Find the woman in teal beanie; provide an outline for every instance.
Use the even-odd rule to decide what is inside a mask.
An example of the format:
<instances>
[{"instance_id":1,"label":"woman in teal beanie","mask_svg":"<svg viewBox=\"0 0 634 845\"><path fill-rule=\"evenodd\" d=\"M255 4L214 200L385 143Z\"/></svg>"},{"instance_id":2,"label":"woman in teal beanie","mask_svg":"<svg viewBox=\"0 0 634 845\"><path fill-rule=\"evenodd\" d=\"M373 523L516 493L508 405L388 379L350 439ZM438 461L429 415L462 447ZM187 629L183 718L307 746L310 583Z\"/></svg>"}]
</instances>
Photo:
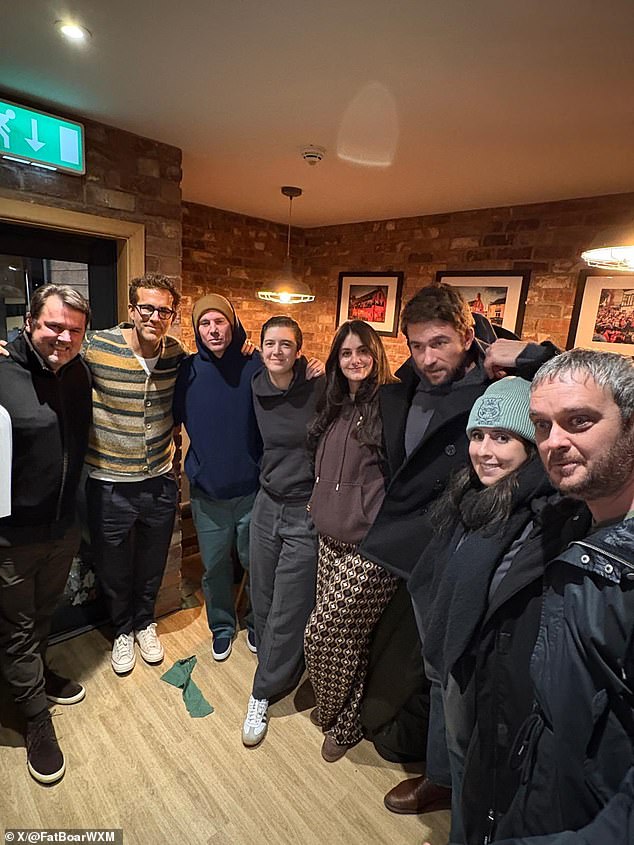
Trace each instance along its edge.
<instances>
[{"instance_id":1,"label":"woman in teal beanie","mask_svg":"<svg viewBox=\"0 0 634 845\"><path fill-rule=\"evenodd\" d=\"M424 554L428 565L419 566L408 584L420 629L426 666L432 687L427 769L433 772L433 737L442 736L443 720L451 771L452 801L451 844L494 840L495 820L504 812L516 787L514 777L496 778L507 759L513 737L530 710L532 697L528 673L518 687L516 675L507 670L519 660L527 663L538 631L543 566L578 532L584 533L587 524L584 505L560 499L551 486L536 451L534 428L529 415L530 382L514 376L492 383L473 405L467 425L470 464L454 476L430 516L440 533ZM469 748L466 778L465 759Z\"/></svg>"}]
</instances>

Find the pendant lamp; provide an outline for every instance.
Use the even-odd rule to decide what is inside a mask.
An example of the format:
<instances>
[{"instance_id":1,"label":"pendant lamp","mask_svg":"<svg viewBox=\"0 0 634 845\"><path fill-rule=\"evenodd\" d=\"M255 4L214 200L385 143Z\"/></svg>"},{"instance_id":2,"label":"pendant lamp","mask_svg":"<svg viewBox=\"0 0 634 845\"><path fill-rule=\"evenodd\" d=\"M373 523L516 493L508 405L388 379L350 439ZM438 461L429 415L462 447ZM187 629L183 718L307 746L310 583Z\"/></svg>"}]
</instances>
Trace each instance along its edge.
<instances>
[{"instance_id":1,"label":"pendant lamp","mask_svg":"<svg viewBox=\"0 0 634 845\"><path fill-rule=\"evenodd\" d=\"M289 208L286 257L281 271L274 282L257 291L258 298L268 301L285 304L294 304L314 301L315 297L311 292L309 287L302 281L293 276L290 249L292 204L293 199L302 195L302 188L290 186L284 186L280 188L282 194L289 199Z\"/></svg>"},{"instance_id":2,"label":"pendant lamp","mask_svg":"<svg viewBox=\"0 0 634 845\"><path fill-rule=\"evenodd\" d=\"M624 226L609 228L598 233L587 250L582 253L581 257L589 266L611 270L629 271L634 270L634 220Z\"/></svg>"}]
</instances>

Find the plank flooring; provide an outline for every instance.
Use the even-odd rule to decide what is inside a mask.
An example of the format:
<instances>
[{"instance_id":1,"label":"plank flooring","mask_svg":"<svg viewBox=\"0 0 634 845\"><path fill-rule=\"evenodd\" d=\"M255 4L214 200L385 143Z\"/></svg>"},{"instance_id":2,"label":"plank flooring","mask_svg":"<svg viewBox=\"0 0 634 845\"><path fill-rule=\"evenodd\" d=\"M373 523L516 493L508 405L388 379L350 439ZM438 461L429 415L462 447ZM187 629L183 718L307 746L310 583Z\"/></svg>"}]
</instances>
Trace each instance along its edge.
<instances>
[{"instance_id":1,"label":"plank flooring","mask_svg":"<svg viewBox=\"0 0 634 845\"><path fill-rule=\"evenodd\" d=\"M448 812L399 817L386 811L381 800L386 791L407 775L402 766L384 761L366 740L335 764L327 764L320 756L321 732L310 723L306 687L270 707L269 733L260 747L248 750L241 744L241 730L256 659L247 649L244 630L239 635L230 658L222 664L213 662L204 609L197 607L177 612L158 622L167 657L161 667L148 667L138 656L136 669L127 677L116 677L110 666L110 644L102 632L92 631L50 649L51 666L82 681L87 689L86 699L77 706L54 706L54 724L68 763L63 781L47 788L33 781L26 768L24 742L10 705L0 708L0 828L123 828L125 845L248 845L261 842L277 845L418 845L428 839L432 845L444 845L448 837ZM161 681L159 676L177 660L196 653L198 660L193 678L216 711L203 719L190 718L178 690Z\"/></svg>"}]
</instances>

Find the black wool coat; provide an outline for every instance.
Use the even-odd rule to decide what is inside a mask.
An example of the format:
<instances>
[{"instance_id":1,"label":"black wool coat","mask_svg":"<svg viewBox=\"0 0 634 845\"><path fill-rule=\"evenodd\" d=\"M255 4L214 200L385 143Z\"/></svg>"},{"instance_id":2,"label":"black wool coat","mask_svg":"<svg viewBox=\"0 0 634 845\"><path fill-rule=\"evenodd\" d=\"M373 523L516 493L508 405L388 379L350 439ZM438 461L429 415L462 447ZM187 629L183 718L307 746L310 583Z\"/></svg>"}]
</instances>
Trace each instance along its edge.
<instances>
[{"instance_id":1,"label":"black wool coat","mask_svg":"<svg viewBox=\"0 0 634 845\"><path fill-rule=\"evenodd\" d=\"M451 474L465 465L468 459L468 444L466 428L470 411L475 401L491 383L483 367L485 345L476 341L474 348L476 366L460 380L432 389L441 398L426 431L417 447L406 457L404 445L404 437L408 414L419 379L410 357L396 373L401 382L382 386L379 394L389 481L385 498L378 516L358 549L363 556L401 577L407 578L435 532L427 517L428 506L443 490ZM530 380L542 363L555 355L557 350L550 342L539 345L529 344L516 362L516 374Z\"/></svg>"}]
</instances>

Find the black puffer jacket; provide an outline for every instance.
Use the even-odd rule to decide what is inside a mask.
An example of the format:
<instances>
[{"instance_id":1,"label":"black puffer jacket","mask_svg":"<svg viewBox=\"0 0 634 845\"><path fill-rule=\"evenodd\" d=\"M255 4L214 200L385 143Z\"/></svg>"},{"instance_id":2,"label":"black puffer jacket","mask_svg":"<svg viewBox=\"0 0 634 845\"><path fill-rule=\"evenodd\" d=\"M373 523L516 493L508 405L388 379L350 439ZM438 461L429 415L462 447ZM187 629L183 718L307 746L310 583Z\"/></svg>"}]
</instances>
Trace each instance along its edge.
<instances>
[{"instance_id":1,"label":"black puffer jacket","mask_svg":"<svg viewBox=\"0 0 634 845\"><path fill-rule=\"evenodd\" d=\"M58 537L74 519L75 496L86 451L92 411L90 379L89 372L80 357L75 358L55 373L50 370L34 350L27 335L23 334L6 347L10 357L0 357L0 402L11 415L13 442L12 478L12 514L0 520L0 537L15 546Z\"/></svg>"},{"instance_id":2,"label":"black puffer jacket","mask_svg":"<svg viewBox=\"0 0 634 845\"><path fill-rule=\"evenodd\" d=\"M516 739L514 763L521 773L521 786L508 812L499 825L496 841L512 845L633 845L634 833L634 518L598 529L592 535L574 542L547 567L543 609L537 641L531 662L531 676L535 691L535 708Z\"/></svg>"}]
</instances>

